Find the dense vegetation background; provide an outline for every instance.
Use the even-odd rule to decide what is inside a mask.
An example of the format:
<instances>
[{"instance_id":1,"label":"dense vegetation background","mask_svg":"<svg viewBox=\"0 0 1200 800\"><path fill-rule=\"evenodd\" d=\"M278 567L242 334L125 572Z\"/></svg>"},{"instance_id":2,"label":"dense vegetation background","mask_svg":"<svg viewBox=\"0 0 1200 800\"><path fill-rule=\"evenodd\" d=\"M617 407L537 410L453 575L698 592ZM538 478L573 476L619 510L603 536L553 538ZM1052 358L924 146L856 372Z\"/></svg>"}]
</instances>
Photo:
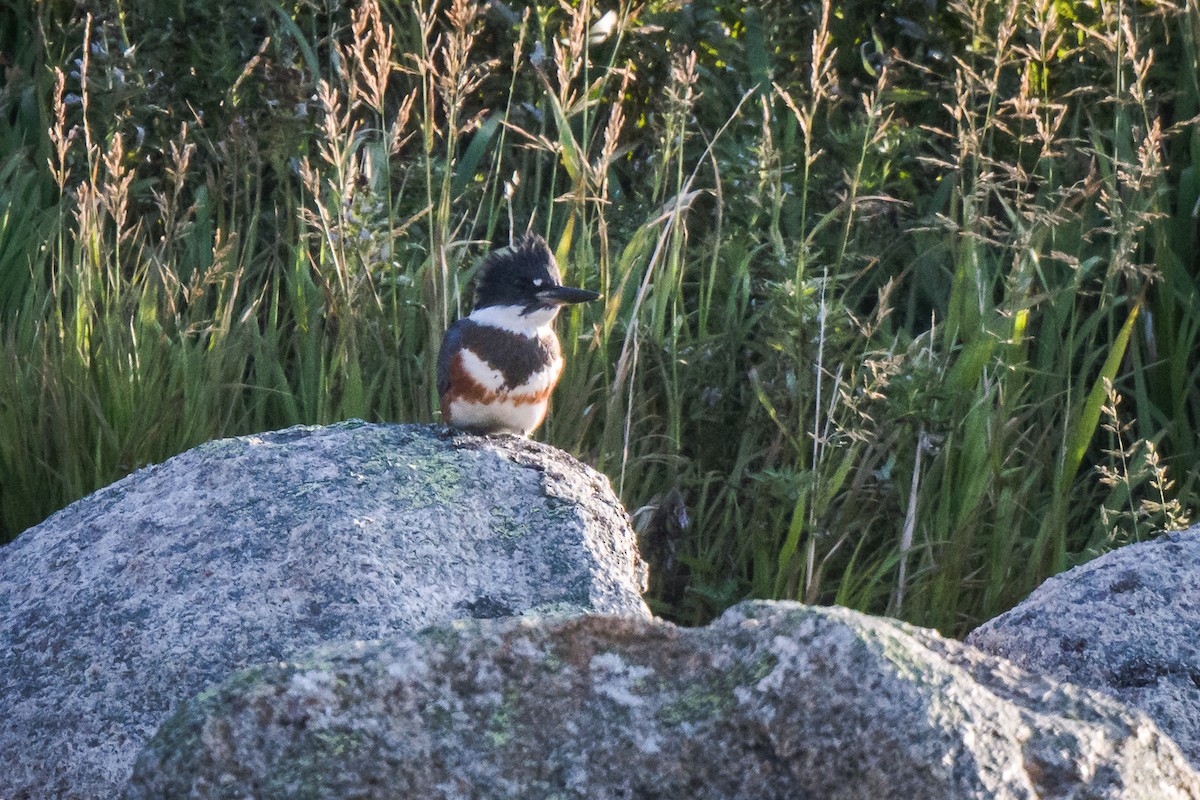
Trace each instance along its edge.
<instances>
[{"instance_id":1,"label":"dense vegetation background","mask_svg":"<svg viewBox=\"0 0 1200 800\"><path fill-rule=\"evenodd\" d=\"M634 515L656 569L651 599L663 614L698 623L745 595L840 603L959 633L1010 606L1046 577L1112 547L1186 522L1200 489L1196 232L1200 8L1187 2L919 0L741 4L713 0L594 3L160 0L4 0L0 5L0 542L69 502L131 471L214 437L349 418L428 422L436 410L432 374L440 332L469 302L469 279L488 249L531 227L551 241L569 282L605 292L606 302L576 309L560 323L568 365L542 436L604 470Z\"/></svg>"}]
</instances>

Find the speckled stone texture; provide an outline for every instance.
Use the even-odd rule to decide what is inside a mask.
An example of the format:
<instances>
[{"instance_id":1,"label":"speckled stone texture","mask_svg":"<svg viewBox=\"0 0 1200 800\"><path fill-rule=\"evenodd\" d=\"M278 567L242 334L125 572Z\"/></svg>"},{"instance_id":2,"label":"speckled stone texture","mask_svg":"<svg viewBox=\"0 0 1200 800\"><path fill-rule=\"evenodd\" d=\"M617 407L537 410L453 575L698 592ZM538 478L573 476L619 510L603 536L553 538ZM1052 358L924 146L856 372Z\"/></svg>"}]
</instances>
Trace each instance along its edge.
<instances>
[{"instance_id":1,"label":"speckled stone texture","mask_svg":"<svg viewBox=\"0 0 1200 800\"><path fill-rule=\"evenodd\" d=\"M212 442L131 476L70 506L0 550L0 799L111 798L127 780L136 752L178 703L245 666L292 657L322 643L379 637L457 618L593 611L649 617L639 593L644 573L625 514L603 476L552 448L512 437L450 436L438 427L370 425L355 421L324 428L301 428Z\"/></svg>"},{"instance_id":2,"label":"speckled stone texture","mask_svg":"<svg viewBox=\"0 0 1200 800\"><path fill-rule=\"evenodd\" d=\"M791 603L746 602L704 629L681 629L660 621L587 615L566 620L469 621L376 642L321 650L302 659L255 668L188 702L163 726L139 757L124 800L282 800L438 798L675 799L944 800L1032 798L1200 798L1200 781L1175 745L1147 717L1100 694L1043 679L926 630L837 608L814 608Z\"/></svg>"},{"instance_id":3,"label":"speckled stone texture","mask_svg":"<svg viewBox=\"0 0 1200 800\"><path fill-rule=\"evenodd\" d=\"M1104 692L1147 712L1181 747L1194 766L1200 767L1200 525L1186 531L1167 533L1155 540L1126 546L1048 580L1015 608L975 630L967 639L970 644L1058 680L1069 681Z\"/></svg>"}]
</instances>

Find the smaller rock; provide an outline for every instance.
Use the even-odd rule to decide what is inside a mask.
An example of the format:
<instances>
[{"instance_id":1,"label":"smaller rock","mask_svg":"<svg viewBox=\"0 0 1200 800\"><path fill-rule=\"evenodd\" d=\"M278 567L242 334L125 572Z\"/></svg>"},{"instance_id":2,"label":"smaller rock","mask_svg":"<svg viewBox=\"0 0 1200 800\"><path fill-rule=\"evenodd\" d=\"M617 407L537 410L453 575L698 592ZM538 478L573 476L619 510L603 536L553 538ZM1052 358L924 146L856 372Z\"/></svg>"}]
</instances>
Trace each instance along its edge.
<instances>
[{"instance_id":1,"label":"smaller rock","mask_svg":"<svg viewBox=\"0 0 1200 800\"><path fill-rule=\"evenodd\" d=\"M1146 716L1097 693L1050 681L927 630L838 608L811 608L792 603L747 602L736 606L707 628L685 630L660 621L593 615L554 621L531 619L462 622L380 642L324 649L306 657L252 669L188 702L161 728L140 755L124 800L388 798L713 798L858 800L1092 798L1176 800L1200 798L1200 781L1177 748Z\"/></svg>"},{"instance_id":2,"label":"smaller rock","mask_svg":"<svg viewBox=\"0 0 1200 800\"><path fill-rule=\"evenodd\" d=\"M1008 659L1026 669L1103 692L1144 711L1175 740L1194 765L1200 766L1200 525L1185 531L1168 533L1154 540L1123 547L1046 581L1022 603L972 632L965 641L979 649Z\"/></svg>"}]
</instances>

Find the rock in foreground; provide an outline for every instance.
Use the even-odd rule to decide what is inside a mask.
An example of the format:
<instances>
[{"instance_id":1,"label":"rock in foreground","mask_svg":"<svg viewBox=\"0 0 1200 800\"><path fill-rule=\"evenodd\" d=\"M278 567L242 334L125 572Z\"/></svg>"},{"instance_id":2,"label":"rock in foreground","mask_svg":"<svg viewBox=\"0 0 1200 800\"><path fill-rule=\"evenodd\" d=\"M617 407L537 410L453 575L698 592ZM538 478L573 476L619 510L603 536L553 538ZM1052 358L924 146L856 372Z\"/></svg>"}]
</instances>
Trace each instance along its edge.
<instances>
[{"instance_id":1,"label":"rock in foreground","mask_svg":"<svg viewBox=\"0 0 1200 800\"><path fill-rule=\"evenodd\" d=\"M383 642L329 648L300 660L252 669L189 702L163 726L140 756L124 800L203 798L549 798L803 798L879 800L925 798L1200 798L1200 780L1171 741L1145 716L1099 694L1045 680L928 631L842 609L758 602L738 605L706 629L681 629L658 621L594 616L555 621L519 620L458 623Z\"/></svg>"},{"instance_id":2,"label":"rock in foreground","mask_svg":"<svg viewBox=\"0 0 1200 800\"><path fill-rule=\"evenodd\" d=\"M1148 713L1179 745L1194 765L1200 765L1200 529L1199 525L1187 531L1168 533L1155 540L1126 546L1046 581L1018 606L974 631L966 641L985 651L1009 659L1029 670L1105 692Z\"/></svg>"},{"instance_id":3,"label":"rock in foreground","mask_svg":"<svg viewBox=\"0 0 1200 800\"><path fill-rule=\"evenodd\" d=\"M595 611L650 616L640 597L641 569L625 514L603 477L555 449L509 437L442 437L438 428L347 423L326 428L302 428L209 443L152 468L144 469L58 513L0 552L0 798L111 798L125 782L138 750L179 702L247 665L287 658L326 642L379 637L461 617L499 617L530 611Z\"/></svg>"}]
</instances>

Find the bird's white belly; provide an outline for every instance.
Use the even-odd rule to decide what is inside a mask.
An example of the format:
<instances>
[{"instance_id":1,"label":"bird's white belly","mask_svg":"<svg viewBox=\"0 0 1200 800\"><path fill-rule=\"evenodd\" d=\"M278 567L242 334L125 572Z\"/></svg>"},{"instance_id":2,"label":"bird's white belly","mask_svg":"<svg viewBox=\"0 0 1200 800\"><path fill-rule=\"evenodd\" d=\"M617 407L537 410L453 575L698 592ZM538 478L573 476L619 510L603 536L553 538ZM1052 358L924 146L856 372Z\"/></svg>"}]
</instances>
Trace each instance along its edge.
<instances>
[{"instance_id":1,"label":"bird's white belly","mask_svg":"<svg viewBox=\"0 0 1200 800\"><path fill-rule=\"evenodd\" d=\"M547 405L547 401L518 403L503 397L483 403L458 399L451 402L449 408L451 423L459 427L499 432L506 432L524 436L537 427L545 416Z\"/></svg>"}]
</instances>

